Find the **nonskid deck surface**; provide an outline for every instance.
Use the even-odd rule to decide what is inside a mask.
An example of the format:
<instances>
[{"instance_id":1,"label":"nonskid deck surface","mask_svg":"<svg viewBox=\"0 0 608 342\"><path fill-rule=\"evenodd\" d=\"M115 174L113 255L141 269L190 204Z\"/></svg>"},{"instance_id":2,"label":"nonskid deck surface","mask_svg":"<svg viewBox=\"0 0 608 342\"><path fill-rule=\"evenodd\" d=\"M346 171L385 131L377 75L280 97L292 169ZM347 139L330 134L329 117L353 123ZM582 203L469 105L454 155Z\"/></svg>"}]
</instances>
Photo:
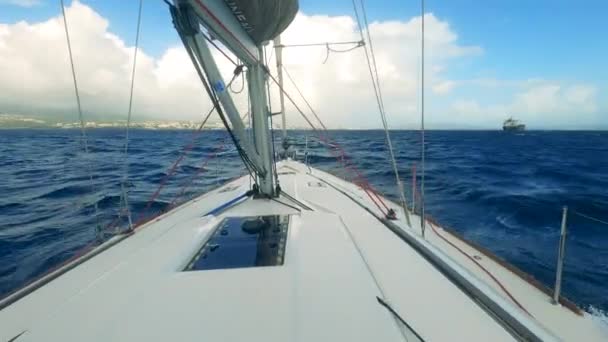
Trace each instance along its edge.
<instances>
[{"instance_id":1,"label":"nonskid deck surface","mask_svg":"<svg viewBox=\"0 0 608 342\"><path fill-rule=\"evenodd\" d=\"M244 177L193 200L141 228L134 234L48 283L0 311L0 342L19 336L15 341L196 341L200 340L225 341L387 341L512 340L516 337L461 289L450 281L419 253L398 238L369 212L340 192L345 192L373 210L373 205L361 189L343 180L296 162L286 161L278 166L281 188L294 199L282 195L280 202L264 199L247 199L215 216L205 214L249 190L249 179ZM252 217L266 215L290 215L282 265L184 271L193 257L213 234L221 242L217 226L228 217ZM484 259L480 261L511 291L541 325L565 340L606 340L589 316L579 316L564 308L550 304L550 298L495 262ZM463 255L432 233L427 235L428 240L504 296L491 280ZM413 228L407 228L400 214L400 227L415 232L419 224L416 216L412 218ZM447 235L468 253L477 253L454 237Z\"/></svg>"},{"instance_id":2,"label":"nonskid deck surface","mask_svg":"<svg viewBox=\"0 0 608 342\"><path fill-rule=\"evenodd\" d=\"M435 223L426 222L425 239L493 289L506 300L516 305L513 298L526 310L528 314L558 338L568 341L608 341L608 326L580 309L572 310L561 305L553 305L551 297L532 284L520 274L511 271L514 267L503 261L497 262L498 257L485 255L488 251L477 249L471 244ZM322 171L314 169L314 177L329 180L340 189L347 192L379 215L381 214L363 190L344 180ZM421 217L416 215L411 215L411 226L407 224L402 211L397 204L392 203L391 208L397 208L399 214L397 224L404 230L408 230L421 237Z\"/></svg>"}]
</instances>

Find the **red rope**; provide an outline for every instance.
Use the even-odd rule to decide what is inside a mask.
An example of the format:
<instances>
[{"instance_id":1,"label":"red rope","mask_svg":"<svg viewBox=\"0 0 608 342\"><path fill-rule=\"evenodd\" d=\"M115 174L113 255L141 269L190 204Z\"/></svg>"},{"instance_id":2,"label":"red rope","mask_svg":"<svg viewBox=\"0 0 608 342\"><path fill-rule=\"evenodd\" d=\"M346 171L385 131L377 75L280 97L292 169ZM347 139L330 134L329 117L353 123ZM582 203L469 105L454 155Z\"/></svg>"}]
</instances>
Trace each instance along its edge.
<instances>
[{"instance_id":1,"label":"red rope","mask_svg":"<svg viewBox=\"0 0 608 342\"><path fill-rule=\"evenodd\" d=\"M140 214L138 219L134 225L135 228L145 222L150 221L144 217L145 211L149 209L154 201L156 200L164 187L169 178L174 174L178 166L181 162L186 156L193 148L196 142L197 137L201 132L203 127L202 123L195 132L194 132L190 143L185 147L180 155L177 159L172 165L168 172L163 178L161 182L154 193L150 196L144 209Z\"/></svg>"},{"instance_id":2,"label":"red rope","mask_svg":"<svg viewBox=\"0 0 608 342\"><path fill-rule=\"evenodd\" d=\"M511 300L514 303L522 310L532 317L534 316L528 311L525 308L508 290L495 276L480 263L466 252L462 249L450 241L437 230L435 226L440 226L431 217L427 216L429 224L434 233L441 239L449 245L455 249L463 255L470 260L493 280ZM414 196L416 196L416 190L415 186L416 182L415 174L416 168L414 163L412 170L412 181L414 185Z\"/></svg>"},{"instance_id":3,"label":"red rope","mask_svg":"<svg viewBox=\"0 0 608 342\"><path fill-rule=\"evenodd\" d=\"M222 24L204 4L200 0L196 0L196 2L201 9L203 10L227 33L251 56L254 60L257 60L244 46L228 28ZM368 188L362 187L375 204L376 202L368 192L368 190L372 192L375 196L377 200L381 203L388 213L389 209L384 202L378 195L377 191L370 186L368 181L364 179L359 171L355 169L355 171L359 176L360 178L364 180ZM288 96L292 103L294 102L275 78L267 70L267 73L275 82L282 92ZM316 132L316 130L310 121L306 117L306 120ZM317 116L317 120L318 120L325 130L327 130L323 124ZM386 215L382 209L383 208L379 208L381 212ZM304 113L300 111L302 114Z\"/></svg>"},{"instance_id":4,"label":"red rope","mask_svg":"<svg viewBox=\"0 0 608 342\"><path fill-rule=\"evenodd\" d=\"M363 175L352 163L348 163L348 158L345 151L337 142L333 141L329 141L329 139L320 135L319 134L319 139L325 143L330 146L330 152L332 152L332 147L337 150L340 154L338 157L335 153L334 156L335 158L342 162L343 167L347 170L355 174L356 180L361 188L362 188L367 195L383 214L383 215L387 215L390 209L378 194L378 192L373 188L369 182ZM382 206L381 208L380 203Z\"/></svg>"},{"instance_id":5,"label":"red rope","mask_svg":"<svg viewBox=\"0 0 608 342\"><path fill-rule=\"evenodd\" d=\"M427 216L429 224L434 233L442 240L455 249L463 255L470 260L493 280L511 300L514 303L522 310L532 317L534 316L528 311L525 308L508 290L495 276L480 263L466 252L462 249L450 241L437 230L435 225L439 226L433 219ZM414 164L412 173L413 177L412 181L415 185L415 166ZM417 194L414 192L414 196Z\"/></svg>"},{"instance_id":6,"label":"red rope","mask_svg":"<svg viewBox=\"0 0 608 342\"><path fill-rule=\"evenodd\" d=\"M363 175L356 167L352 166L353 171L358 175L359 179L361 179L367 187L375 196L378 201L383 205L387 212L390 210L388 207L378 194L378 191L374 188L372 186L369 182ZM345 151L344 150L340 145L336 143L336 145L340 150L342 154L342 156L346 157Z\"/></svg>"},{"instance_id":7,"label":"red rope","mask_svg":"<svg viewBox=\"0 0 608 342\"><path fill-rule=\"evenodd\" d=\"M413 209L412 207L412 212L415 212L416 206L416 201L417 199L416 194L417 190L416 185L416 165L417 164L413 163L412 168L412 203Z\"/></svg>"},{"instance_id":8,"label":"red rope","mask_svg":"<svg viewBox=\"0 0 608 342\"><path fill-rule=\"evenodd\" d=\"M474 258L467 253L456 245L450 241L437 231L435 226L429 219L429 224L437 236L454 248L474 263L495 282L502 290L519 308L525 312L530 316L533 317L525 308L520 302L515 299L515 298L499 280L488 270L480 263Z\"/></svg>"},{"instance_id":9,"label":"red rope","mask_svg":"<svg viewBox=\"0 0 608 342\"><path fill-rule=\"evenodd\" d=\"M181 189L179 193L175 197L167 208L173 208L176 203L184 194L198 176L204 171L206 166L211 160L215 159L226 146L224 141L222 144L215 148L214 153L209 156L199 167L195 173L191 176L189 180Z\"/></svg>"},{"instance_id":10,"label":"red rope","mask_svg":"<svg viewBox=\"0 0 608 342\"><path fill-rule=\"evenodd\" d=\"M77 260L92 251L97 247L97 240L94 240L77 249L71 257L57 265L53 266L43 273L11 292L4 296L1 296L0 299L7 298L15 293L54 272ZM205 166L212 160L217 157L222 150L226 147L225 141L216 148L213 154L208 157L198 169L196 173L192 176L189 182L183 187L178 195L172 200L170 207L172 207L180 197L184 194L186 190L192 183L197 176L204 171ZM159 214L145 220L145 222L150 221L163 214L159 212Z\"/></svg>"},{"instance_id":11,"label":"red rope","mask_svg":"<svg viewBox=\"0 0 608 342\"><path fill-rule=\"evenodd\" d=\"M144 218L144 212L150 208L152 204L157 198L164 187L167 181L175 172L178 166L185 157L193 148L199 135L200 135L205 124L213 111L213 108L207 116L199 126L192 134L190 143L184 147L178 158L176 159L169 169L168 173L164 176L159 185L155 191L149 198L147 202L144 210L139 216L137 220L133 225L134 229L143 224L160 215L149 218ZM112 221L107 227L106 225L106 230L110 230L116 227L120 219L120 215Z\"/></svg>"},{"instance_id":12,"label":"red rope","mask_svg":"<svg viewBox=\"0 0 608 342\"><path fill-rule=\"evenodd\" d=\"M372 193L376 195L377 201L370 193L371 187L367 181L363 177L361 173L349 164L347 164L346 159L347 158L344 151L338 144L334 142L330 142L326 139L319 135L319 139L327 144L330 148L330 153L334 154L334 157L340 161L342 161L343 167L347 170L353 172L356 176L360 186L366 194L378 208L382 214L386 216L388 213L388 209L382 200L377 197L379 196L372 191ZM331 147L332 146L341 153L339 157L336 155ZM378 199L383 204L387 211L385 212L378 202Z\"/></svg>"},{"instance_id":13,"label":"red rope","mask_svg":"<svg viewBox=\"0 0 608 342\"><path fill-rule=\"evenodd\" d=\"M267 74L274 82L280 90L288 99L317 135L320 140L340 151L342 159L346 158L346 154L341 146L337 142L332 141L321 133L299 107L295 102L291 96L287 93L283 87L269 71L265 69ZM390 210L388 207L378 194L378 191L373 188L370 184L356 168L346 166L348 165L343 161L344 168L355 173L360 182L360 186L370 198L382 213L386 216ZM312 108L308 103L301 93L300 94L311 110L311 111L323 129L323 132L327 133L327 129L326 127ZM334 156L335 158L339 158L333 152L330 147L330 151ZM386 211L384 211L378 203L382 204ZM289 77L296 87L295 82Z\"/></svg>"}]
</instances>

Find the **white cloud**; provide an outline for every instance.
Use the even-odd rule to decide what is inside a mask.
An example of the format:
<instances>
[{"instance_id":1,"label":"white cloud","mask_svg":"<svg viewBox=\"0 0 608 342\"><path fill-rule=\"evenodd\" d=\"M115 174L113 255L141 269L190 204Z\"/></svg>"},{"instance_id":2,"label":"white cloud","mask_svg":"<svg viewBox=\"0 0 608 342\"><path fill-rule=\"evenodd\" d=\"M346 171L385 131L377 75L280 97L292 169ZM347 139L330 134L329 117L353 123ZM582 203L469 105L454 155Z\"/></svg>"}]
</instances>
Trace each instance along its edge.
<instances>
[{"instance_id":1,"label":"white cloud","mask_svg":"<svg viewBox=\"0 0 608 342\"><path fill-rule=\"evenodd\" d=\"M557 83L549 82L532 86L520 94L516 95L515 100L511 107L515 111L527 114L561 114L566 113L582 115L587 114L593 114L597 111L596 98L597 91L595 87L584 84L576 84L564 86Z\"/></svg>"},{"instance_id":2,"label":"white cloud","mask_svg":"<svg viewBox=\"0 0 608 342\"><path fill-rule=\"evenodd\" d=\"M0 24L0 100L0 111L28 114L48 114L75 113L75 105L62 19L58 16L43 22L31 23ZM284 63L304 93L329 127L380 127L380 122L362 48L348 53L330 53L327 62L323 64L326 54L325 47L313 48L285 48ZM113 115L124 116L127 108L130 71L134 49L109 30L109 22L88 6L74 1L67 11L77 74L82 96L83 109L87 115ZM176 45L167 49L160 58L154 58L139 50L134 103L134 117L198 118L211 106L182 46ZM408 125L418 121L415 113L418 89L420 16L407 21L374 22L370 24L387 111L393 127ZM427 75L429 84L436 84L440 92L447 92L454 86L442 76L451 59L478 55L483 52L480 47L458 45L457 36L447 23L430 14L426 14L427 60ZM359 36L354 18L347 16L311 16L300 13L282 37L284 44L297 43L358 40ZM293 108L288 107L289 121L298 126L305 125ZM220 58L223 67L229 74L233 68ZM277 105L278 93L275 86L273 105ZM295 97L296 92L290 84L285 87Z\"/></svg>"},{"instance_id":3,"label":"white cloud","mask_svg":"<svg viewBox=\"0 0 608 342\"><path fill-rule=\"evenodd\" d=\"M63 114L75 112L75 100L62 18L58 16L43 22L30 24L24 21L9 25L0 25L0 84L0 111L17 112L28 114ZM108 21L86 5L75 1L66 10L78 83L81 94L83 111L87 115L125 117L128 102L128 90L134 50L120 38L108 31ZM205 110L205 101L202 96L203 88L196 80L196 75L188 59L174 59L175 49L169 48L158 61L139 50L133 114L151 116L170 116L177 112L184 117L193 117ZM191 75L171 85L166 75Z\"/></svg>"},{"instance_id":4,"label":"white cloud","mask_svg":"<svg viewBox=\"0 0 608 342\"><path fill-rule=\"evenodd\" d=\"M324 47L314 48L285 48L285 62L305 93L331 127L381 127L364 53L362 49L342 54L330 53L326 64L321 64L327 55ZM416 112L419 89L420 57L420 16L406 21L396 21L374 22L370 24L370 32L372 36L386 108L391 126L396 127L412 126L416 124L419 116ZM450 30L449 25L431 14L426 14L425 20L427 45L426 76L429 83L438 85L439 91L448 92L455 85L444 79L445 65L455 58L480 55L483 49L473 46L462 46L458 44L456 34ZM293 43L359 40L359 35L356 23L352 17L309 16L300 14L283 35L282 39L285 44ZM288 87L289 93L296 93Z\"/></svg>"},{"instance_id":5,"label":"white cloud","mask_svg":"<svg viewBox=\"0 0 608 342\"><path fill-rule=\"evenodd\" d=\"M478 115L478 114L482 113L483 110L481 106L476 101L472 100L457 100L452 105L452 107L457 113L462 114Z\"/></svg>"},{"instance_id":6,"label":"white cloud","mask_svg":"<svg viewBox=\"0 0 608 342\"><path fill-rule=\"evenodd\" d=\"M564 125L580 122L601 122L597 88L591 84L558 82L537 78L508 80L493 78L454 80L446 76L457 59L477 58L484 51L479 46L463 46L448 24L431 14L426 14L426 81L430 91L427 96L427 116L429 124L444 127L495 127L508 115L513 115L533 125ZM46 115L68 114L75 119L75 103L62 19L59 15L42 22L30 23L0 24L0 112ZM301 48L284 48L284 63L310 102L328 126L336 128L360 128L381 127L364 53L361 48L347 53L327 53L325 47ZM74 1L67 11L77 74L84 112L88 116L122 118L126 116L133 47L111 32L107 20L88 6ZM134 118L199 119L211 106L185 51L177 41L156 59L139 50L134 103ZM385 103L391 127L417 127L419 118L418 109L420 70L420 16L406 21L374 22L370 24ZM349 16L299 15L282 36L283 44L355 41L360 38L355 20ZM288 122L293 126L306 126L293 107L288 104ZM286 80L286 89L296 100L301 108L307 108L292 85ZM220 56L219 63L226 75L231 75L233 66ZM278 105L278 89L271 87L274 111ZM468 96L455 99L454 88L468 92ZM242 93L236 100L241 109L245 109L246 100ZM269 63L274 74L274 58Z\"/></svg>"},{"instance_id":7,"label":"white cloud","mask_svg":"<svg viewBox=\"0 0 608 342\"><path fill-rule=\"evenodd\" d=\"M0 0L0 4L4 4L20 6L21 7L28 7L26 8L37 6L41 4L41 0Z\"/></svg>"},{"instance_id":8,"label":"white cloud","mask_svg":"<svg viewBox=\"0 0 608 342\"><path fill-rule=\"evenodd\" d=\"M574 85L567 88L564 92L564 97L567 102L573 105L575 105L580 109L586 112L596 112L598 108L597 109L596 98L597 90L595 87L587 85Z\"/></svg>"},{"instance_id":9,"label":"white cloud","mask_svg":"<svg viewBox=\"0 0 608 342\"><path fill-rule=\"evenodd\" d=\"M496 128L500 122L509 116L513 116L524 121L534 128L592 128L594 124L598 124L600 119L597 102L597 89L593 86L586 84L571 84L563 85L557 82L545 81L538 79L530 79L518 83L522 90L514 94L509 102L486 105L482 105L475 99L458 100L453 102L449 108L459 115L457 119L475 123L479 126Z\"/></svg>"},{"instance_id":10,"label":"white cloud","mask_svg":"<svg viewBox=\"0 0 608 342\"><path fill-rule=\"evenodd\" d=\"M533 125L566 125L573 122L595 122L599 120L598 89L591 84L558 82L536 78L513 80L486 78L454 80L446 76L455 60L475 58L484 52L480 47L459 44L457 35L448 24L431 14L426 14L426 66L428 122L443 127L496 127L507 115L513 115ZM0 24L0 112L55 115L68 114L75 119L75 103L62 19L59 15L42 22L31 23ZM327 53L325 46L310 48L284 48L284 64L328 127L341 128L360 128L381 127L364 53L361 48L345 53ZM126 116L133 48L121 38L109 31L109 21L91 8L75 0L67 11L77 74L84 112L88 116L122 118ZM134 103L134 118L199 119L211 106L185 51L176 38L175 46L169 46L157 59L139 50ZM370 24L385 103L391 127L414 127L418 125L420 16L406 21L374 22ZM300 13L282 36L283 44L353 41L360 39L355 20L349 16L307 15ZM293 107L288 104L288 121L293 126L306 126ZM286 89L302 108L307 108L292 85L286 80ZM233 66L219 56L220 66L226 75L231 75ZM454 98L455 90L480 89L468 93L468 97ZM278 105L278 89L271 87L274 111ZM237 103L243 111L247 101L243 95L237 96ZM493 103L487 95L501 93ZM274 58L269 63L274 74Z\"/></svg>"},{"instance_id":11,"label":"white cloud","mask_svg":"<svg viewBox=\"0 0 608 342\"><path fill-rule=\"evenodd\" d=\"M515 100L514 107L518 109L522 112L531 113L539 113L554 112L563 107L560 103L560 99L561 87L556 84L542 84L544 85L535 86L522 93L517 95Z\"/></svg>"},{"instance_id":12,"label":"white cloud","mask_svg":"<svg viewBox=\"0 0 608 342\"><path fill-rule=\"evenodd\" d=\"M446 80L438 83L432 86L432 89L434 93L442 95L451 92L452 89L456 86L456 82L450 80Z\"/></svg>"}]
</instances>

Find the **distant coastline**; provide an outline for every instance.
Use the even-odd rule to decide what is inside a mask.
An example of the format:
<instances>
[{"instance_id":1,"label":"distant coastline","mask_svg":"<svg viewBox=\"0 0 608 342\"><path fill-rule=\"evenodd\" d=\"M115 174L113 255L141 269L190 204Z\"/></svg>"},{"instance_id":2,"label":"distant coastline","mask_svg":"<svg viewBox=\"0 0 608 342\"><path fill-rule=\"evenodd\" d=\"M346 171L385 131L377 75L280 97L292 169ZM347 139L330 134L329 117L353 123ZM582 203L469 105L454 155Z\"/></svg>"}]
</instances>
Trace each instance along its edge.
<instances>
[{"instance_id":1,"label":"distant coastline","mask_svg":"<svg viewBox=\"0 0 608 342\"><path fill-rule=\"evenodd\" d=\"M0 129L80 129L80 123L77 121L66 121L54 120L45 118L12 114L0 114ZM148 120L132 121L129 126L133 129L158 130L196 130L200 125L200 121L190 120L156 120ZM126 127L126 120L89 120L85 122L85 127L91 129L117 129ZM530 128L521 134L531 133L537 131L590 131L603 132L608 131L608 127L587 128L583 127L577 128ZM432 128L427 128L427 131L500 131L502 129L462 127L458 128L444 127L436 127ZM327 130L336 131L374 131L383 129L379 128L330 128ZM208 121L203 129L224 129L223 123L219 122ZM390 128L389 131L417 131L419 128ZM287 130L311 130L311 127L288 127ZM275 122L275 130L280 128Z\"/></svg>"},{"instance_id":2,"label":"distant coastline","mask_svg":"<svg viewBox=\"0 0 608 342\"><path fill-rule=\"evenodd\" d=\"M76 121L72 122L53 121L41 118L10 114L0 114L0 129L69 129L80 128L80 122ZM134 129L169 130L191 130L196 129L200 126L200 122L191 120L187 121L153 120L147 120L143 121L132 121L129 126ZM126 128L126 121L122 120L112 121L96 120L94 121L85 121L85 128ZM209 122L205 125L205 129L224 129L223 125L219 122Z\"/></svg>"}]
</instances>

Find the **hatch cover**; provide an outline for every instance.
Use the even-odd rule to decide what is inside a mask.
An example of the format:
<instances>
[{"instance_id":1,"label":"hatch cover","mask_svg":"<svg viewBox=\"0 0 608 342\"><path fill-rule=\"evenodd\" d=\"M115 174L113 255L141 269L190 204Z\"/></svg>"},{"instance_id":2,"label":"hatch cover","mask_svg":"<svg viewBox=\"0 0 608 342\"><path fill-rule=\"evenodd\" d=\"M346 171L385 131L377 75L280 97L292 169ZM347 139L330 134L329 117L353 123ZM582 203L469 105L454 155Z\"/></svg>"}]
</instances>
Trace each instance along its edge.
<instances>
[{"instance_id":1,"label":"hatch cover","mask_svg":"<svg viewBox=\"0 0 608 342\"><path fill-rule=\"evenodd\" d=\"M216 228L212 235L198 251L183 271L189 271L223 269L268 266L278 266L283 264L286 244L289 219L289 215L272 216L232 217L224 219Z\"/></svg>"}]
</instances>

